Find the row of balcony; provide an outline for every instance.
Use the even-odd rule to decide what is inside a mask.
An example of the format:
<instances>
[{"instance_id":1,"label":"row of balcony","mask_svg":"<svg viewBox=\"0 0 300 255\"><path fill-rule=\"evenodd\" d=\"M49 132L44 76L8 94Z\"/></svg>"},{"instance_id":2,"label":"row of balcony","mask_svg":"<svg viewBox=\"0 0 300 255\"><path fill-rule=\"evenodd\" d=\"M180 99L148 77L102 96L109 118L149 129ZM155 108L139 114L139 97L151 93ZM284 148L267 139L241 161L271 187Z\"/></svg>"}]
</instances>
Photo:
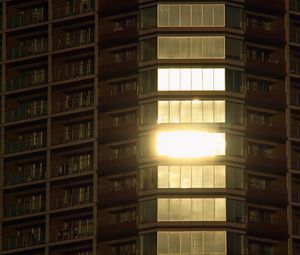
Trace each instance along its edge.
<instances>
[{"instance_id":1,"label":"row of balcony","mask_svg":"<svg viewBox=\"0 0 300 255\"><path fill-rule=\"evenodd\" d=\"M32 9L30 8L23 11L16 15L9 15L9 17L7 25L9 29L20 27L37 24L48 21L48 11L46 6L42 6ZM87 0L83 1L83 0L78 1L72 0L74 1L68 1L64 4L54 5L52 10L53 14L53 20L69 17L91 13L95 10L95 0Z\"/></svg>"},{"instance_id":2,"label":"row of balcony","mask_svg":"<svg viewBox=\"0 0 300 255\"><path fill-rule=\"evenodd\" d=\"M34 230L27 233L20 233L19 235L5 236L3 238L3 250L11 250L21 248L29 247L33 246L42 245L45 243L45 231L41 227L41 230ZM50 231L50 242L53 243L66 241L71 240L78 240L86 239L93 236L93 226L92 222L87 224L82 224L79 226L74 226L61 228L57 228Z\"/></svg>"}]
</instances>

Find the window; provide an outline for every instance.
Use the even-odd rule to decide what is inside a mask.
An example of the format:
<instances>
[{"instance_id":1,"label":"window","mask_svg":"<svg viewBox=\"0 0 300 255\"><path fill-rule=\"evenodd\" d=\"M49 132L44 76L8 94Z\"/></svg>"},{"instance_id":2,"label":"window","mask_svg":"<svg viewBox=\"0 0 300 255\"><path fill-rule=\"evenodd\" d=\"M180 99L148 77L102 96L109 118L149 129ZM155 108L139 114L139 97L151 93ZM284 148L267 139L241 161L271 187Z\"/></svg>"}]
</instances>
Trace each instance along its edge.
<instances>
[{"instance_id":1,"label":"window","mask_svg":"<svg viewBox=\"0 0 300 255\"><path fill-rule=\"evenodd\" d=\"M150 38L152 39L142 40L140 43L140 60L142 61L146 61L153 60L157 58L157 39L155 38Z\"/></svg>"},{"instance_id":2,"label":"window","mask_svg":"<svg viewBox=\"0 0 300 255\"><path fill-rule=\"evenodd\" d=\"M226 147L226 155L241 157L244 155L244 138L241 136L235 135L231 135L227 134L226 141L227 142Z\"/></svg>"},{"instance_id":3,"label":"window","mask_svg":"<svg viewBox=\"0 0 300 255\"><path fill-rule=\"evenodd\" d=\"M188 100L184 101L158 101L158 123L225 123L225 100L210 100L201 101L197 100L191 101Z\"/></svg>"},{"instance_id":4,"label":"window","mask_svg":"<svg viewBox=\"0 0 300 255\"><path fill-rule=\"evenodd\" d=\"M182 5L174 4L158 4L158 26L161 27L220 27L224 27L225 23L225 4L180 4Z\"/></svg>"},{"instance_id":5,"label":"window","mask_svg":"<svg viewBox=\"0 0 300 255\"><path fill-rule=\"evenodd\" d=\"M243 9L231 6L226 6L226 26L228 27L237 28L239 29L243 27L243 23L242 10Z\"/></svg>"},{"instance_id":6,"label":"window","mask_svg":"<svg viewBox=\"0 0 300 255\"><path fill-rule=\"evenodd\" d=\"M226 41L226 59L229 59L237 61L242 61L243 59L243 44L242 40L230 38L227 38Z\"/></svg>"},{"instance_id":7,"label":"window","mask_svg":"<svg viewBox=\"0 0 300 255\"><path fill-rule=\"evenodd\" d=\"M244 120L244 109L243 104L232 102L227 101L226 104L226 123L239 124L243 124Z\"/></svg>"},{"instance_id":8,"label":"window","mask_svg":"<svg viewBox=\"0 0 300 255\"><path fill-rule=\"evenodd\" d=\"M228 166L226 169L226 186L227 188L236 189L244 189L244 170L239 168Z\"/></svg>"},{"instance_id":9,"label":"window","mask_svg":"<svg viewBox=\"0 0 300 255\"><path fill-rule=\"evenodd\" d=\"M156 27L157 23L156 15L157 16L156 10L157 10L156 6L154 6L152 7L141 9L140 16L140 28L143 29L147 29Z\"/></svg>"},{"instance_id":10,"label":"window","mask_svg":"<svg viewBox=\"0 0 300 255\"><path fill-rule=\"evenodd\" d=\"M245 253L245 239L244 235L240 234L241 233L227 232L227 254L230 255L244 255Z\"/></svg>"},{"instance_id":11,"label":"window","mask_svg":"<svg viewBox=\"0 0 300 255\"><path fill-rule=\"evenodd\" d=\"M205 36L179 37L175 37L159 36L158 39L158 59L207 59L211 58L216 59L225 59L225 36Z\"/></svg>"},{"instance_id":12,"label":"window","mask_svg":"<svg viewBox=\"0 0 300 255\"><path fill-rule=\"evenodd\" d=\"M157 111L158 113L157 107L157 103L155 102L151 103L149 103L141 105L141 113L140 120L142 125L147 125L156 124L157 122Z\"/></svg>"},{"instance_id":13,"label":"window","mask_svg":"<svg viewBox=\"0 0 300 255\"><path fill-rule=\"evenodd\" d=\"M231 222L237 222L241 223L244 222L244 202L239 200L227 199L226 210L227 208L227 220Z\"/></svg>"},{"instance_id":14,"label":"window","mask_svg":"<svg viewBox=\"0 0 300 255\"><path fill-rule=\"evenodd\" d=\"M142 93L146 93L153 92L157 91L157 70L155 69L151 69L153 70L147 70L140 72L140 89Z\"/></svg>"},{"instance_id":15,"label":"window","mask_svg":"<svg viewBox=\"0 0 300 255\"><path fill-rule=\"evenodd\" d=\"M158 231L157 234L157 254L160 255L170 254L174 255L187 254L198 254L213 255L218 254L222 255L226 254L226 231L179 231L175 232L167 231Z\"/></svg>"}]
</instances>

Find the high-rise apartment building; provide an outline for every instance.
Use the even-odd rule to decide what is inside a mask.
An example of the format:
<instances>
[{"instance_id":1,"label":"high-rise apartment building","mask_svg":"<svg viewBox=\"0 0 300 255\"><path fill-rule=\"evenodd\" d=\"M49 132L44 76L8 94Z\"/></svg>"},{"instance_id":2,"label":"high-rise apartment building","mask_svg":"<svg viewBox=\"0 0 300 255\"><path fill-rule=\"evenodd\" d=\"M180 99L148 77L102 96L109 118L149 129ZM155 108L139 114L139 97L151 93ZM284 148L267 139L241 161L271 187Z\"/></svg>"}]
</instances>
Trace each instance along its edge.
<instances>
[{"instance_id":1,"label":"high-rise apartment building","mask_svg":"<svg viewBox=\"0 0 300 255\"><path fill-rule=\"evenodd\" d=\"M105 0L4 0L0 2L1 22L1 65L0 181L0 255L227 255L300 255L300 0L231 0L225 1Z\"/></svg>"}]
</instances>

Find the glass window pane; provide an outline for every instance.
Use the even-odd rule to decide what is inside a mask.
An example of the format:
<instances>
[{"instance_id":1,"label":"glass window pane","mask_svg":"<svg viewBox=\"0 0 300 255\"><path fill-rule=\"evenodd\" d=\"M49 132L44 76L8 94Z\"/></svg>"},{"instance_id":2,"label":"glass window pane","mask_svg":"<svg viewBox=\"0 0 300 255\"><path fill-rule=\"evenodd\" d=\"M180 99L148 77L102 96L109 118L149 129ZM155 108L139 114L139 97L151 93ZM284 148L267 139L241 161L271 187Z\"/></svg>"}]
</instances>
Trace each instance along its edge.
<instances>
[{"instance_id":1,"label":"glass window pane","mask_svg":"<svg viewBox=\"0 0 300 255\"><path fill-rule=\"evenodd\" d=\"M180 123L180 101L170 101L170 123Z\"/></svg>"},{"instance_id":2,"label":"glass window pane","mask_svg":"<svg viewBox=\"0 0 300 255\"><path fill-rule=\"evenodd\" d=\"M203 38L201 37L192 37L191 40L191 55L193 59L202 58L203 58L203 50L204 52L203 45Z\"/></svg>"},{"instance_id":3,"label":"glass window pane","mask_svg":"<svg viewBox=\"0 0 300 255\"><path fill-rule=\"evenodd\" d=\"M191 104L192 102L190 101L182 101L181 104L181 123L191 123L192 117L192 108L191 110L192 106Z\"/></svg>"},{"instance_id":4,"label":"glass window pane","mask_svg":"<svg viewBox=\"0 0 300 255\"><path fill-rule=\"evenodd\" d=\"M173 91L180 90L180 69L169 69L170 85L170 90Z\"/></svg>"},{"instance_id":5,"label":"glass window pane","mask_svg":"<svg viewBox=\"0 0 300 255\"><path fill-rule=\"evenodd\" d=\"M192 254L203 254L204 250L203 244L204 240L204 232L200 231L199 232L193 231L191 234L191 248Z\"/></svg>"},{"instance_id":6,"label":"glass window pane","mask_svg":"<svg viewBox=\"0 0 300 255\"><path fill-rule=\"evenodd\" d=\"M204 4L203 7L203 26L213 26L213 5L211 4Z\"/></svg>"},{"instance_id":7,"label":"glass window pane","mask_svg":"<svg viewBox=\"0 0 300 255\"><path fill-rule=\"evenodd\" d=\"M202 5L198 4L194 4L196 5L192 5L192 26L198 26L198 27L202 26Z\"/></svg>"},{"instance_id":8,"label":"glass window pane","mask_svg":"<svg viewBox=\"0 0 300 255\"><path fill-rule=\"evenodd\" d=\"M162 199L158 199L157 204L158 209L157 212L158 210L157 220L160 221L168 221L169 219L169 210L170 212L169 205L169 199L164 199L160 198Z\"/></svg>"},{"instance_id":9,"label":"glass window pane","mask_svg":"<svg viewBox=\"0 0 300 255\"><path fill-rule=\"evenodd\" d=\"M202 81L202 69L198 68L193 68L192 71L192 90L197 90L201 91L203 89L202 86L203 88Z\"/></svg>"},{"instance_id":10,"label":"glass window pane","mask_svg":"<svg viewBox=\"0 0 300 255\"><path fill-rule=\"evenodd\" d=\"M158 166L158 188L168 188L169 186L169 167L167 166Z\"/></svg>"},{"instance_id":11,"label":"glass window pane","mask_svg":"<svg viewBox=\"0 0 300 255\"><path fill-rule=\"evenodd\" d=\"M214 254L226 254L226 232L224 231L214 231Z\"/></svg>"},{"instance_id":12,"label":"glass window pane","mask_svg":"<svg viewBox=\"0 0 300 255\"><path fill-rule=\"evenodd\" d=\"M169 24L170 26L179 27L180 13L179 9L179 5L170 5L169 8L170 12L168 13L170 14L169 17Z\"/></svg>"},{"instance_id":13,"label":"glass window pane","mask_svg":"<svg viewBox=\"0 0 300 255\"><path fill-rule=\"evenodd\" d=\"M195 221L202 221L203 219L203 199L193 199L192 202L192 220Z\"/></svg>"},{"instance_id":14,"label":"glass window pane","mask_svg":"<svg viewBox=\"0 0 300 255\"><path fill-rule=\"evenodd\" d=\"M212 101L203 101L203 122L206 123L210 123L214 122L214 102Z\"/></svg>"},{"instance_id":15,"label":"glass window pane","mask_svg":"<svg viewBox=\"0 0 300 255\"><path fill-rule=\"evenodd\" d=\"M191 178L192 180L191 171L191 166L182 166L181 169L181 188L191 188Z\"/></svg>"},{"instance_id":16,"label":"glass window pane","mask_svg":"<svg viewBox=\"0 0 300 255\"><path fill-rule=\"evenodd\" d=\"M188 59L193 58L193 54L191 57L191 38L189 37L182 37L184 38L180 38L181 47L180 50L180 58L183 59Z\"/></svg>"},{"instance_id":17,"label":"glass window pane","mask_svg":"<svg viewBox=\"0 0 300 255\"><path fill-rule=\"evenodd\" d=\"M214 254L214 231L205 231L204 234L204 254Z\"/></svg>"},{"instance_id":18,"label":"glass window pane","mask_svg":"<svg viewBox=\"0 0 300 255\"><path fill-rule=\"evenodd\" d=\"M191 5L182 5L181 8L181 26L184 27L189 27L191 26L190 22L191 24Z\"/></svg>"},{"instance_id":19,"label":"glass window pane","mask_svg":"<svg viewBox=\"0 0 300 255\"><path fill-rule=\"evenodd\" d=\"M214 122L217 123L224 123L225 121L225 101L223 100L218 100L214 101Z\"/></svg>"},{"instance_id":20,"label":"glass window pane","mask_svg":"<svg viewBox=\"0 0 300 255\"><path fill-rule=\"evenodd\" d=\"M169 24L168 19L169 21L169 9L168 5L159 5L158 10L158 26L168 26Z\"/></svg>"},{"instance_id":21,"label":"glass window pane","mask_svg":"<svg viewBox=\"0 0 300 255\"><path fill-rule=\"evenodd\" d=\"M217 58L225 58L225 37L220 36L215 38L214 39L214 54L215 52L214 57Z\"/></svg>"},{"instance_id":22,"label":"glass window pane","mask_svg":"<svg viewBox=\"0 0 300 255\"><path fill-rule=\"evenodd\" d=\"M158 104L158 123L168 123L169 121L169 102L167 101L159 101Z\"/></svg>"},{"instance_id":23,"label":"glass window pane","mask_svg":"<svg viewBox=\"0 0 300 255\"><path fill-rule=\"evenodd\" d=\"M191 199L179 199L181 200L180 211L180 220L183 221L191 221Z\"/></svg>"},{"instance_id":24,"label":"glass window pane","mask_svg":"<svg viewBox=\"0 0 300 255\"><path fill-rule=\"evenodd\" d=\"M214 75L213 73L214 80L213 82L214 86L214 90L218 90L223 91L225 90L225 68L215 68L214 71Z\"/></svg>"},{"instance_id":25,"label":"glass window pane","mask_svg":"<svg viewBox=\"0 0 300 255\"><path fill-rule=\"evenodd\" d=\"M224 198L215 198L215 220L218 221L226 221L226 199Z\"/></svg>"},{"instance_id":26,"label":"glass window pane","mask_svg":"<svg viewBox=\"0 0 300 255\"><path fill-rule=\"evenodd\" d=\"M169 254L169 233L167 232L158 232L157 235L158 251L159 254Z\"/></svg>"},{"instance_id":27,"label":"glass window pane","mask_svg":"<svg viewBox=\"0 0 300 255\"><path fill-rule=\"evenodd\" d=\"M225 26L225 6L222 4L215 4L214 7L214 26L218 26L223 27Z\"/></svg>"},{"instance_id":28,"label":"glass window pane","mask_svg":"<svg viewBox=\"0 0 300 255\"><path fill-rule=\"evenodd\" d=\"M202 172L203 167L201 166L192 166L192 187L195 188L201 188L204 186L202 185L203 179L203 170Z\"/></svg>"},{"instance_id":29,"label":"glass window pane","mask_svg":"<svg viewBox=\"0 0 300 255\"><path fill-rule=\"evenodd\" d=\"M180 233L178 232L171 232L169 238L169 243L170 247L169 247L171 255L172 253L175 254L180 254Z\"/></svg>"},{"instance_id":30,"label":"glass window pane","mask_svg":"<svg viewBox=\"0 0 300 255\"><path fill-rule=\"evenodd\" d=\"M180 188L180 167L178 166L170 166L170 173L169 171L170 178L169 176L170 180L170 188Z\"/></svg>"},{"instance_id":31,"label":"glass window pane","mask_svg":"<svg viewBox=\"0 0 300 255\"><path fill-rule=\"evenodd\" d=\"M181 254L190 254L191 252L191 233L189 232L182 232L181 235Z\"/></svg>"},{"instance_id":32,"label":"glass window pane","mask_svg":"<svg viewBox=\"0 0 300 255\"><path fill-rule=\"evenodd\" d=\"M180 219L180 199L170 199L169 201L170 205L169 209L170 213L170 220L173 221L179 221Z\"/></svg>"},{"instance_id":33,"label":"glass window pane","mask_svg":"<svg viewBox=\"0 0 300 255\"><path fill-rule=\"evenodd\" d=\"M184 68L182 69L181 70L181 79L180 83L181 87L181 90L185 90L189 91L191 90L191 86L192 80L191 82L192 77L192 73L190 68Z\"/></svg>"},{"instance_id":34,"label":"glass window pane","mask_svg":"<svg viewBox=\"0 0 300 255\"><path fill-rule=\"evenodd\" d=\"M213 221L214 219L214 199L210 199L206 198L204 199L203 200L203 221Z\"/></svg>"},{"instance_id":35,"label":"glass window pane","mask_svg":"<svg viewBox=\"0 0 300 255\"><path fill-rule=\"evenodd\" d=\"M214 186L214 167L212 166L203 166L203 187L206 188L213 188Z\"/></svg>"},{"instance_id":36,"label":"glass window pane","mask_svg":"<svg viewBox=\"0 0 300 255\"><path fill-rule=\"evenodd\" d=\"M218 165L220 166L215 166L215 188L226 188L226 169L225 165Z\"/></svg>"},{"instance_id":37,"label":"glass window pane","mask_svg":"<svg viewBox=\"0 0 300 255\"><path fill-rule=\"evenodd\" d=\"M202 101L194 100L193 100L192 103L192 123L202 123L203 121L202 103Z\"/></svg>"},{"instance_id":38,"label":"glass window pane","mask_svg":"<svg viewBox=\"0 0 300 255\"><path fill-rule=\"evenodd\" d=\"M180 43L180 38L176 37L167 37L166 40L168 44L168 57L166 57L172 59L176 59L180 58L180 53L181 55L180 48L181 44ZM172 79L172 76L171 77Z\"/></svg>"},{"instance_id":39,"label":"glass window pane","mask_svg":"<svg viewBox=\"0 0 300 255\"><path fill-rule=\"evenodd\" d=\"M169 69L163 68L159 68L158 71L158 91L168 91L169 89Z\"/></svg>"},{"instance_id":40,"label":"glass window pane","mask_svg":"<svg viewBox=\"0 0 300 255\"><path fill-rule=\"evenodd\" d=\"M203 68L203 90L214 90L214 69L205 68L204 70Z\"/></svg>"}]
</instances>

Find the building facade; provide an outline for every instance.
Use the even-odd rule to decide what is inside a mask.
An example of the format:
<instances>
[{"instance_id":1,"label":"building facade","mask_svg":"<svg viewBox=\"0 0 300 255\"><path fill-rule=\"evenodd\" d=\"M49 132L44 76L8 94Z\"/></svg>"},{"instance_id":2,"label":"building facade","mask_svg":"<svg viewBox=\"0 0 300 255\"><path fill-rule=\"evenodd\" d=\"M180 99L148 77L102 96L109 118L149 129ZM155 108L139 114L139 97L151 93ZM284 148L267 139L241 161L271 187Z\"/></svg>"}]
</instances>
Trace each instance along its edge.
<instances>
[{"instance_id":1,"label":"building facade","mask_svg":"<svg viewBox=\"0 0 300 255\"><path fill-rule=\"evenodd\" d=\"M300 255L300 0L167 1L147 0L33 0L25 1L1 1L2 28L1 33L1 54L0 205L0 254L35 255L188 255Z\"/></svg>"}]
</instances>

